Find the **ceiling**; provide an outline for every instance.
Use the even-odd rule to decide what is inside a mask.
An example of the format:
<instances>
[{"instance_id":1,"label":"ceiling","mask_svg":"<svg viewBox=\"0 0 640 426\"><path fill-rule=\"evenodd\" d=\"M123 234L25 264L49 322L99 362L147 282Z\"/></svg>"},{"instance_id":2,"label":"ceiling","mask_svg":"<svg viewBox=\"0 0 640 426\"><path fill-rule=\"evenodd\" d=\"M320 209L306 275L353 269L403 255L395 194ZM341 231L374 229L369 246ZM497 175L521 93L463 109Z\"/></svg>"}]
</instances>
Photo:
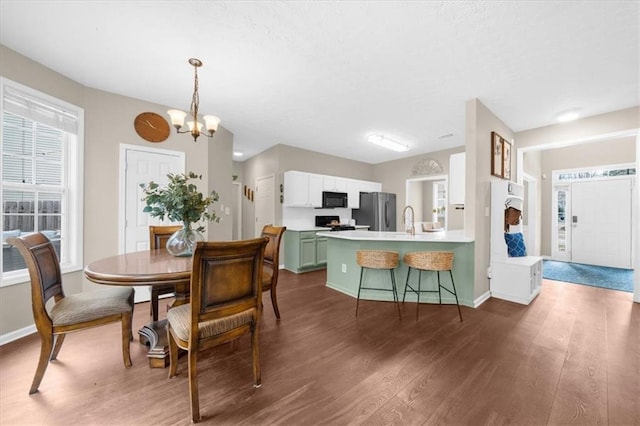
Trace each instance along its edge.
<instances>
[{"instance_id":1,"label":"ceiling","mask_svg":"<svg viewBox=\"0 0 640 426\"><path fill-rule=\"evenodd\" d=\"M515 132L553 124L558 113L576 108L583 117L640 105L639 2L591 1L467 2L373 1L243 1L0 1L0 43L88 87L188 110L193 90L193 70L187 59L195 56L205 63L199 71L200 112L220 116L222 125L234 133L234 149L245 153L240 162L279 143L374 164L463 145L465 134L465 101L476 97ZM412 146L408 152L398 153L367 143L366 137L373 131Z\"/></svg>"}]
</instances>

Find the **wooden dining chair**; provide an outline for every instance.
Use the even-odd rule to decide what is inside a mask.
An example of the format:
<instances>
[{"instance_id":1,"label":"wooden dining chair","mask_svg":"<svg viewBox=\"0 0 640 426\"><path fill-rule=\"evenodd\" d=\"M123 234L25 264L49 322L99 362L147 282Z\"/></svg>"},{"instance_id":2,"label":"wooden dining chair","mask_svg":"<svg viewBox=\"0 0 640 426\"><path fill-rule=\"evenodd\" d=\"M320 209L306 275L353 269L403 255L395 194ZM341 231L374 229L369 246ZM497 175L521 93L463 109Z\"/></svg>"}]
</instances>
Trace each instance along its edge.
<instances>
[{"instance_id":1,"label":"wooden dining chair","mask_svg":"<svg viewBox=\"0 0 640 426\"><path fill-rule=\"evenodd\" d=\"M190 287L190 303L169 309L167 316L170 361L169 378L174 377L177 373L178 357L178 347L187 351L190 399L191 403L191 418L194 423L200 420L199 400L197 374L198 351L233 341L250 331L253 363L254 387L261 386L258 339L259 321L262 311L262 277L264 250L269 240L265 237L256 239L225 242L197 242L192 259L192 271Z\"/></svg>"},{"instance_id":2,"label":"wooden dining chair","mask_svg":"<svg viewBox=\"0 0 640 426\"><path fill-rule=\"evenodd\" d=\"M264 225L260 236L269 238L269 241L265 249L264 256L263 281L262 286L263 291L270 291L272 305L277 319L280 320L280 313L277 300L277 287L279 271L279 257L280 245L283 235L286 230L285 226L278 227L271 225Z\"/></svg>"},{"instance_id":3,"label":"wooden dining chair","mask_svg":"<svg viewBox=\"0 0 640 426\"><path fill-rule=\"evenodd\" d=\"M180 225L149 225L149 236L150 250L165 249L168 239L176 232L183 227ZM159 295L173 294L175 290L173 285L169 285L167 286L151 286L150 314L154 322L158 320L158 315Z\"/></svg>"},{"instance_id":4,"label":"wooden dining chair","mask_svg":"<svg viewBox=\"0 0 640 426\"><path fill-rule=\"evenodd\" d=\"M23 236L8 238L7 242L17 248L25 260L30 276L33 314L37 330L41 340L41 349L37 369L29 393L37 392L49 362L56 359L67 333L119 321L122 323L122 353L125 367L131 367L130 348L134 293L132 287L119 287L107 288L93 292L80 293L66 296L63 289L61 273L57 254L51 241L42 233L35 233ZM55 304L47 311L46 303L53 297Z\"/></svg>"}]
</instances>

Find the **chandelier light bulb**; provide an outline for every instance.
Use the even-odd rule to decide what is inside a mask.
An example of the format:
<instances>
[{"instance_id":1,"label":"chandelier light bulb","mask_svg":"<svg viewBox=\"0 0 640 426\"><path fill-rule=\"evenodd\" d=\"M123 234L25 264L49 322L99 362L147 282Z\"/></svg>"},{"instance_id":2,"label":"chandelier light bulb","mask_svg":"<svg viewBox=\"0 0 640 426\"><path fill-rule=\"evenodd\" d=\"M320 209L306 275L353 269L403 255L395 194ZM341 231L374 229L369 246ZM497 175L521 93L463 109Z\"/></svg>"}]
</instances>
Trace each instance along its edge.
<instances>
[{"instance_id":1,"label":"chandelier light bulb","mask_svg":"<svg viewBox=\"0 0 640 426\"><path fill-rule=\"evenodd\" d=\"M171 123L176 129L177 133L191 133L195 142L202 132L203 127L206 127L206 136L212 137L217 130L220 122L219 118L211 115L207 115L203 117L205 124L204 126L198 119L199 102L198 83L198 76L197 69L203 65L202 61L196 58L190 58L188 63L194 67L194 90L191 103L189 117L191 120L187 122L188 130L182 130L187 113L180 110L171 109L167 111L171 119Z\"/></svg>"}]
</instances>

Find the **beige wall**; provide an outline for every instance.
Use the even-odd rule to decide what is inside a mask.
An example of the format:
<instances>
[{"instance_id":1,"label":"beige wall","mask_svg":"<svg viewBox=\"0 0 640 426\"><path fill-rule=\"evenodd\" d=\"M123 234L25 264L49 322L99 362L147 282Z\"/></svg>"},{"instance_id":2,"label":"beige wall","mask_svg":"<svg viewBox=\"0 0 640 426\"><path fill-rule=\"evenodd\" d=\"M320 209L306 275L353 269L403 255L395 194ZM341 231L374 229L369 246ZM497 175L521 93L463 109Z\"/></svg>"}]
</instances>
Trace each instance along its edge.
<instances>
[{"instance_id":1,"label":"beige wall","mask_svg":"<svg viewBox=\"0 0 640 426\"><path fill-rule=\"evenodd\" d=\"M171 134L168 140L160 144L151 144L143 140L134 132L133 121L137 114L144 111L150 111L165 115L167 107L85 87L5 47L0 45L1 66L0 74L7 78L81 107L85 109L84 182L84 265L99 258L117 254L119 242L119 177L119 157L120 143L186 152L186 168L207 177L200 190L216 189L222 196L220 203L226 205L230 204L233 135L223 129L210 141L202 137L195 143L186 135ZM34 324L31 312L30 291L28 283L0 288L0 336ZM64 275L65 291L70 294L93 288L81 271ZM231 220L224 220L219 224L211 224L208 235L224 239L231 235Z\"/></svg>"},{"instance_id":2,"label":"beige wall","mask_svg":"<svg viewBox=\"0 0 640 426\"><path fill-rule=\"evenodd\" d=\"M490 209L490 182L500 179L491 175L491 132L495 131L509 141L513 141L513 132L505 124L477 99L473 99L466 102L466 164L465 219L465 234L475 240L474 254L475 260L474 268L475 272L474 299L478 299L489 291L489 281L487 277L487 270L490 260L490 217L487 213ZM515 160L512 154L512 175L515 168Z\"/></svg>"},{"instance_id":3,"label":"beige wall","mask_svg":"<svg viewBox=\"0 0 640 426\"><path fill-rule=\"evenodd\" d=\"M279 201L279 186L283 181L283 175L285 171L293 170L379 182L383 184L383 191L397 194L396 202L397 229L402 229L401 212L405 205L405 195L406 179L411 177L411 171L416 164L426 158L432 158L438 160L443 166L443 174L448 174L449 166L449 158L451 154L464 151L463 147L456 148L373 165L357 161L319 153L285 145L277 145L243 162L234 164L234 172L241 176L243 184L254 187L256 178L273 174L276 178L276 224L282 224L282 210ZM255 231L255 215L254 204L244 198L243 203L243 237L253 236ZM451 214L448 218L450 229L462 229L464 223L462 210L449 209Z\"/></svg>"},{"instance_id":4,"label":"beige wall","mask_svg":"<svg viewBox=\"0 0 640 426\"><path fill-rule=\"evenodd\" d=\"M558 124L520 132L516 134L517 148L522 149L544 149L553 147L564 146L592 141L611 140L626 135L635 140L636 144L635 154L636 158L636 168L640 165L640 121L640 105L631 108L615 111L578 120L568 123ZM633 232L635 252L633 256L635 265L640 265L640 225ZM632 208L634 212L634 223L640 223L639 205L640 195L640 185L635 186L635 199ZM634 300L640 303L640 274L634 274ZM518 157L524 153L517 152Z\"/></svg>"},{"instance_id":5,"label":"beige wall","mask_svg":"<svg viewBox=\"0 0 640 426\"><path fill-rule=\"evenodd\" d=\"M640 128L640 106L626 109L593 116L567 123L552 125L519 132L515 135L518 149L534 147L549 148L554 146L567 145L581 142L601 140L604 136Z\"/></svg>"},{"instance_id":6,"label":"beige wall","mask_svg":"<svg viewBox=\"0 0 640 426\"><path fill-rule=\"evenodd\" d=\"M396 194L396 206L397 230L403 230L402 219L401 215L406 203L406 180L410 178L415 178L419 176L412 176L412 171L415 165L426 159L433 159L438 161L442 165L443 171L437 174L448 175L449 171L449 155L464 151L464 147L456 147L458 148L449 149L411 157L373 165L373 180L377 182L381 182L383 186L383 191ZM450 229L459 229L463 227L455 228L461 224L462 211L451 208L451 206L447 206L449 226ZM427 214L426 209L422 214Z\"/></svg>"},{"instance_id":7,"label":"beige wall","mask_svg":"<svg viewBox=\"0 0 640 426\"><path fill-rule=\"evenodd\" d=\"M284 172L292 170L364 180L372 180L372 173L370 164L311 151L285 145L277 145L243 162L234 165L236 171L241 177L242 183L254 188L256 179L265 176L274 175L276 192L275 203L275 224L282 224L282 206L279 199L279 186L284 183ZM254 203L244 199L242 208L243 228L243 237L253 236L255 232L255 212Z\"/></svg>"},{"instance_id":8,"label":"beige wall","mask_svg":"<svg viewBox=\"0 0 640 426\"><path fill-rule=\"evenodd\" d=\"M278 188L282 181L278 176L279 165L278 150L278 146L275 146L249 159L242 163L242 172L240 175L241 185L245 185L254 190L256 185L256 179L272 175L275 175L275 187ZM256 236L255 223L255 203L243 196L242 199L242 239L252 238ZM279 199L276 199L275 214L275 225L282 225L282 209L280 208Z\"/></svg>"},{"instance_id":9,"label":"beige wall","mask_svg":"<svg viewBox=\"0 0 640 426\"><path fill-rule=\"evenodd\" d=\"M234 191L236 187L232 184L233 168L232 160L233 156L233 133L220 125L218 130L210 140L200 137L198 141L208 145L208 159L206 165L206 172L202 174L206 175L208 190L215 190L219 193L220 201L216 203L214 209L221 218L220 223L213 223L209 224L207 238L209 240L232 240L233 216L236 212ZM189 155L187 155L187 167L189 164ZM228 207L229 214L225 213Z\"/></svg>"}]
</instances>

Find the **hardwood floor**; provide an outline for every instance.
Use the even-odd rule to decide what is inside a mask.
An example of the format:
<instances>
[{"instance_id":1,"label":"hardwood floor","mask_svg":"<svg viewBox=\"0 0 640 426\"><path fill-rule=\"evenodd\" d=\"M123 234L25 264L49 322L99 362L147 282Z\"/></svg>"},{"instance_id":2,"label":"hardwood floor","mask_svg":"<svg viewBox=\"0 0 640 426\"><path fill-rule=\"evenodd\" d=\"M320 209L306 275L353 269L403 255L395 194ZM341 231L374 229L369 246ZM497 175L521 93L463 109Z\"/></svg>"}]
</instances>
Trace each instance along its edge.
<instances>
[{"instance_id":1,"label":"hardwood floor","mask_svg":"<svg viewBox=\"0 0 640 426\"><path fill-rule=\"evenodd\" d=\"M276 322L267 294L261 327L262 388L253 389L249 339L245 336L234 353L228 345L201 353L199 368L200 405L204 423L229 424L341 425L350 424L547 425L574 424L640 425L640 305L627 293L544 280L541 295L528 307L492 298L477 309L463 308L464 323L459 322L456 306L421 305L419 322L415 320L415 304L407 303L400 321L392 303L361 301L359 316L355 318L355 299L325 287L325 270L297 275L282 270L278 289L282 321ZM178 378L167 379L167 369L149 369L145 348L134 340L131 350L133 368L125 369L122 362L118 323L67 336L57 361L49 365L38 393L28 396L40 349L36 334L0 347L0 425L37 424L83 424L125 425L190 424L186 358L181 359ZM149 320L149 307L146 302L135 307L134 330ZM165 311L166 300L161 302L161 317Z\"/></svg>"}]
</instances>

